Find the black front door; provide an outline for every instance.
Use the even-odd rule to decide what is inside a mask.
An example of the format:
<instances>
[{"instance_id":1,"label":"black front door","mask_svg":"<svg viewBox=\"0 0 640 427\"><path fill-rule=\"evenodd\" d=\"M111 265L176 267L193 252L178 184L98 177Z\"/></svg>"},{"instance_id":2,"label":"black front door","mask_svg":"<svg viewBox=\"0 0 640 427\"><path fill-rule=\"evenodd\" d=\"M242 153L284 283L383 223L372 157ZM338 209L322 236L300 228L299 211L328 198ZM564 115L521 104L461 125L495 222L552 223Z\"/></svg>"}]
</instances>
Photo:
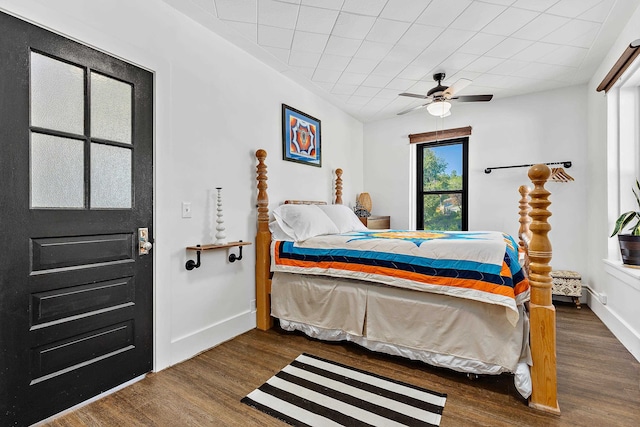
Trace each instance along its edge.
<instances>
[{"instance_id":1,"label":"black front door","mask_svg":"<svg viewBox=\"0 0 640 427\"><path fill-rule=\"evenodd\" d=\"M27 425L43 419L152 370L152 254L140 254L139 229L146 228L152 237L153 74L83 45L0 12L0 252L0 425Z\"/></svg>"}]
</instances>

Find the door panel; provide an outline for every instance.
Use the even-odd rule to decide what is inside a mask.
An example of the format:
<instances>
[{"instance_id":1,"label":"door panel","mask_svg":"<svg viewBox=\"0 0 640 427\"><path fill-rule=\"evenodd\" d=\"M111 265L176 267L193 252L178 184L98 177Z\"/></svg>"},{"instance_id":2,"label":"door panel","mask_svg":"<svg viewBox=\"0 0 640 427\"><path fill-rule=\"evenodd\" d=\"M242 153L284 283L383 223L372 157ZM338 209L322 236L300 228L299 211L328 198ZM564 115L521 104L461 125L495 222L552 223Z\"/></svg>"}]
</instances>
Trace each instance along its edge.
<instances>
[{"instance_id":1,"label":"door panel","mask_svg":"<svg viewBox=\"0 0 640 427\"><path fill-rule=\"evenodd\" d=\"M152 367L152 255L138 255L138 228L147 227L152 237L153 79L152 73L0 12L0 183L0 238L0 344L0 425L29 425L148 372Z\"/></svg>"}]
</instances>

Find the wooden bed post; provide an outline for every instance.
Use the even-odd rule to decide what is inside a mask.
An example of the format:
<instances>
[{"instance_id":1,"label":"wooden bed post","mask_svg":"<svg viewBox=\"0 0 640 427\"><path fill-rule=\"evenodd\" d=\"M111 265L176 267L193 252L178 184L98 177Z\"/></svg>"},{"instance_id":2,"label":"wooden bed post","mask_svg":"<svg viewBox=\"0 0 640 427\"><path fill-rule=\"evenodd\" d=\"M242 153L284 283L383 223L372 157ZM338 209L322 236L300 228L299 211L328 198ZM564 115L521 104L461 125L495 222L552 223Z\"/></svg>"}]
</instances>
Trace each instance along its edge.
<instances>
[{"instance_id":1,"label":"wooden bed post","mask_svg":"<svg viewBox=\"0 0 640 427\"><path fill-rule=\"evenodd\" d=\"M552 215L548 208L551 203L548 199L550 192L545 189L544 185L551 173L550 169L546 165L538 164L530 168L528 175L535 187L530 194L531 198L530 204L532 209L529 214L533 220L530 226L532 235L529 247L530 272L529 277L531 288L530 315L530 341L533 364L531 369L532 381L532 393L529 404L533 408L558 414L560 413L557 397L556 346L556 315L551 293L552 279L549 273L552 268L549 264L552 257L552 246L547 234L551 228L548 222L548 217Z\"/></svg>"},{"instance_id":2,"label":"wooden bed post","mask_svg":"<svg viewBox=\"0 0 640 427\"><path fill-rule=\"evenodd\" d=\"M520 249L526 252L526 247L531 240L531 233L530 228L531 218L529 215L531 208L529 201L529 194L531 190L529 186L521 185L518 190L521 196L519 203L519 213L520 217L519 221L520 225L518 233Z\"/></svg>"},{"instance_id":3,"label":"wooden bed post","mask_svg":"<svg viewBox=\"0 0 640 427\"><path fill-rule=\"evenodd\" d=\"M532 234L530 230L531 217L529 215L531 208L529 202L529 194L531 190L529 186L521 185L518 190L521 196L519 203L520 226L518 233L519 259L522 263L526 275L529 276L529 264L528 249Z\"/></svg>"},{"instance_id":4,"label":"wooden bed post","mask_svg":"<svg viewBox=\"0 0 640 427\"><path fill-rule=\"evenodd\" d=\"M260 149L255 153L258 160L257 171L257 186L258 190L257 201L258 210L257 223L256 248L256 270L255 274L256 282L256 316L257 328L261 330L269 330L273 325L273 320L270 315L270 290L271 286L270 273L270 254L271 234L269 228L269 216L267 188L267 167L264 161L268 155L265 150Z\"/></svg>"},{"instance_id":5,"label":"wooden bed post","mask_svg":"<svg viewBox=\"0 0 640 427\"><path fill-rule=\"evenodd\" d=\"M342 178L341 178L343 171L340 167L335 171L336 175L336 185L335 183L336 188L335 189L336 193L335 204L342 204Z\"/></svg>"}]
</instances>

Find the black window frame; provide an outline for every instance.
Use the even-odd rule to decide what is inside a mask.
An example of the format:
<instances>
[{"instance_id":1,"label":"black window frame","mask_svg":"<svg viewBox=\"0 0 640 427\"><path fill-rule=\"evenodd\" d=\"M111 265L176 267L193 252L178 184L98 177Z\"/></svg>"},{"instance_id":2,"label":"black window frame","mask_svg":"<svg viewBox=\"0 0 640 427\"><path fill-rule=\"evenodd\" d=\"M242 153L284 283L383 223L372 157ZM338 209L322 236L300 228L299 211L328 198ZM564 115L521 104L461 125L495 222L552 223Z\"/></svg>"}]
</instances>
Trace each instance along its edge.
<instances>
[{"instance_id":1,"label":"black window frame","mask_svg":"<svg viewBox=\"0 0 640 427\"><path fill-rule=\"evenodd\" d=\"M468 147L469 137L462 137L451 139L417 144L416 151L417 162L416 179L416 230L425 230L424 217L424 196L431 194L451 194L453 193L462 195L462 212L461 223L462 231L468 231ZM423 170L424 150L430 148L445 146L450 145L462 145L462 190L453 190L425 191L423 182L424 176Z\"/></svg>"}]
</instances>

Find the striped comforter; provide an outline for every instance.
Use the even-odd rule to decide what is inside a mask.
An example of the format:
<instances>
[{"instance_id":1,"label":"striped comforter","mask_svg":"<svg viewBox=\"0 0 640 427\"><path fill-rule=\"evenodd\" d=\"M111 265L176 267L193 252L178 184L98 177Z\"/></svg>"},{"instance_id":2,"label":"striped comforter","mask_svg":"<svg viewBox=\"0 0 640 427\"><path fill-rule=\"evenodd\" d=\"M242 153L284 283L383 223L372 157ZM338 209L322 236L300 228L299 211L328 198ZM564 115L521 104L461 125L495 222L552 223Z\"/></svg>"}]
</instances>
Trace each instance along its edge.
<instances>
[{"instance_id":1,"label":"striped comforter","mask_svg":"<svg viewBox=\"0 0 640 427\"><path fill-rule=\"evenodd\" d=\"M507 308L507 317L514 326L518 318L518 306L529 299L529 284L518 262L517 245L511 236L497 232L465 232L401 231L389 230L357 232L313 237L303 242L275 241L272 246L272 271L331 276L363 280L414 290L444 294L503 306Z\"/></svg>"}]
</instances>

